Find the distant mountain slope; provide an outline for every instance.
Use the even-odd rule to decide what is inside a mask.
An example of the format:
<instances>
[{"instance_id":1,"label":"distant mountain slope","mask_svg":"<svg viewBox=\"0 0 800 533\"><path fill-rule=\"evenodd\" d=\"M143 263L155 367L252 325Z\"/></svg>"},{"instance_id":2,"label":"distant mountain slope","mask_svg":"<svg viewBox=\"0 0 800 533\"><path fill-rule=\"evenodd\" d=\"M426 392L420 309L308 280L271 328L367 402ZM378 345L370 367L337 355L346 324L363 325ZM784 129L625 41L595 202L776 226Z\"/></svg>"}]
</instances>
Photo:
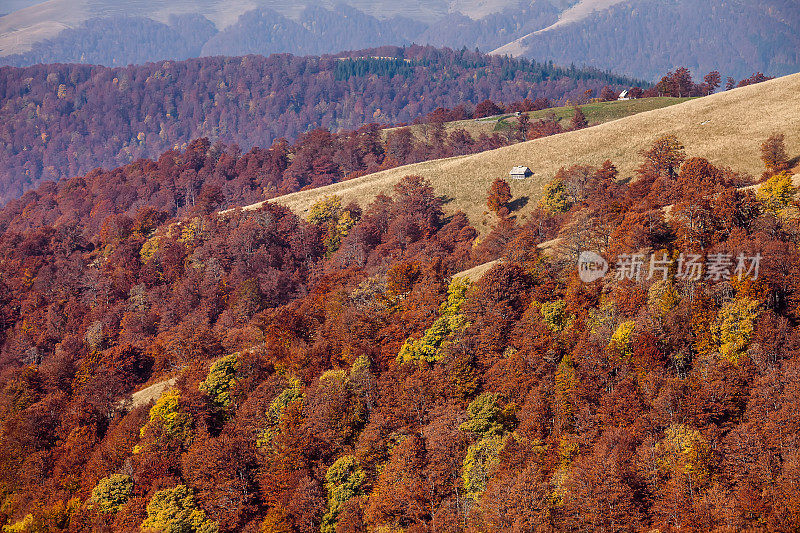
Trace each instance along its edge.
<instances>
[{"instance_id":1,"label":"distant mountain slope","mask_svg":"<svg viewBox=\"0 0 800 533\"><path fill-rule=\"evenodd\" d=\"M144 0L121 3L110 0L50 0L0 17L0 64L19 66L57 62L93 63L112 66L166 59L183 59L204 55L241 55L259 53L323 54L383 45L427 44L530 57L565 64L588 65L649 79L682 65L701 75L713 69L739 79L760 71L775 76L800 70L800 4L793 0L449 0L399 2L355 0L302 0L290 3L280 0L175 0L171 2Z\"/></svg>"},{"instance_id":2,"label":"distant mountain slope","mask_svg":"<svg viewBox=\"0 0 800 533\"><path fill-rule=\"evenodd\" d=\"M7 201L40 182L83 174L98 166L115 168L142 157L156 157L166 150L200 137L238 144L246 150L253 146L267 146L280 137L292 138L315 128L354 129L368 123L406 123L439 107L452 107L464 103L474 105L488 98L508 103L528 98L576 98L588 89L597 93L604 85L629 86L639 82L596 71L561 69L552 66L470 52L414 46L406 48L386 47L350 53L355 58L278 56L214 57L175 62L170 61L120 68L79 65L41 65L23 68L1 67L0 75L0 202Z\"/></svg>"},{"instance_id":3,"label":"distant mountain slope","mask_svg":"<svg viewBox=\"0 0 800 533\"><path fill-rule=\"evenodd\" d=\"M344 2L324 0L302 0L298 2L287 2L283 0L175 0L168 2L161 0L136 0L128 2L113 0L49 0L45 2L14 2L5 9L0 5L0 14L8 13L0 18L0 56L25 54L36 48L36 44L50 40L61 42L61 32L67 30L84 29L87 21L94 19L144 18L167 25L171 15L199 15L210 20L220 32L238 23L246 22L244 15L257 10L272 11L298 22L306 8L334 12L333 18L348 16L346 6L357 9L361 15L377 20L389 20L399 17L425 22L420 32L432 21L438 20L452 12L459 12L477 18L509 8L517 9L520 0L433 0L411 0L403 2L352 0ZM375 28L373 22L349 32L348 38L365 40ZM325 52L338 52L334 42L329 42ZM297 53L298 49L284 47L279 51ZM117 64L128 64L126 57L117 57ZM171 49L167 49L164 56L156 59L164 59L172 55ZM17 59L9 64L31 64ZM548 0L536 0L546 4Z\"/></svg>"},{"instance_id":4,"label":"distant mountain slope","mask_svg":"<svg viewBox=\"0 0 800 533\"><path fill-rule=\"evenodd\" d=\"M482 50L491 50L505 43L509 40L554 23L558 18L560 10L547 1L540 0L491 14L476 20L457 12L451 13L440 19L432 22L428 28L413 39L417 42L440 46L466 46L470 48L477 47Z\"/></svg>"},{"instance_id":5,"label":"distant mountain slope","mask_svg":"<svg viewBox=\"0 0 800 533\"><path fill-rule=\"evenodd\" d=\"M435 189L449 199L447 206L449 211L463 210L477 228L484 228L486 192L494 178L505 177L514 165L527 165L535 174L526 180L510 180L514 198L527 197L531 200L521 214L536 205L544 186L560 167L576 164L599 165L607 159L613 161L623 178L630 176L641 162L639 151L650 146L660 135L675 134L687 148L688 155L708 158L715 165L730 166L733 170L758 174L763 169L759 149L760 143L774 132L784 133L790 157L800 157L800 108L796 105L800 92L800 73L759 84L720 93L665 108L638 114L590 128L539 139L477 154L403 166L316 189L294 193L271 200L282 204L301 214L322 197L333 194L341 196L344 203L354 200L365 205L379 193L388 193L399 180L408 175L419 175L429 180Z\"/></svg>"},{"instance_id":6,"label":"distant mountain slope","mask_svg":"<svg viewBox=\"0 0 800 533\"><path fill-rule=\"evenodd\" d=\"M315 6L305 8L296 21L270 9L257 9L242 15L237 22L213 36L203 46L199 55L205 56L224 55L268 54L291 51L296 54L319 54L377 46L410 44L412 38L424 29L425 25L411 19L401 18L379 20L351 7L342 5L334 11Z\"/></svg>"},{"instance_id":7,"label":"distant mountain slope","mask_svg":"<svg viewBox=\"0 0 800 533\"><path fill-rule=\"evenodd\" d=\"M118 17L102 19L97 18L89 19L76 28L69 28L59 33L57 38L36 43L29 52L5 57L3 63L14 66L23 66L40 63L81 63L120 66L170 59L183 59L200 56L202 46L218 31L210 21L199 15L171 15L168 24L141 17Z\"/></svg>"},{"instance_id":8,"label":"distant mountain slope","mask_svg":"<svg viewBox=\"0 0 800 533\"><path fill-rule=\"evenodd\" d=\"M685 65L697 73L704 73L715 69L738 78L760 71L775 75L789 74L800 69L800 4L789 0L641 0L630 1L585 16L577 22L557 24L546 30L537 31L496 49L493 53L553 60L562 64L572 62L606 68L651 79L663 72Z\"/></svg>"}]
</instances>

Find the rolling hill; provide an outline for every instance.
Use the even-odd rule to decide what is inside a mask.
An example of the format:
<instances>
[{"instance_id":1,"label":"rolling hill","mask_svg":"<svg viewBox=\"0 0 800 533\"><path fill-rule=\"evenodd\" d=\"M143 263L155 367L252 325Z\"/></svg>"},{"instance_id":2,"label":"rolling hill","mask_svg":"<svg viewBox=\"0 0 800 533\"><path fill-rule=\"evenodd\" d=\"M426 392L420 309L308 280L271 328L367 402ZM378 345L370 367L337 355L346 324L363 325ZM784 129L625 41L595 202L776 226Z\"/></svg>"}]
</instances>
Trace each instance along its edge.
<instances>
[{"instance_id":1,"label":"rolling hill","mask_svg":"<svg viewBox=\"0 0 800 533\"><path fill-rule=\"evenodd\" d=\"M775 131L785 133L790 157L796 157L800 152L800 110L796 104L800 95L800 73L760 84L724 92L662 109L645 112L590 128L535 140L473 155L426 162L396 168L316 189L299 192L272 199L303 215L318 199L334 194L341 196L345 202L352 200L365 204L380 193L388 193L402 177L414 174L427 178L438 193L447 197L447 211L463 210L477 228L486 229L491 221L484 215L486 190L495 178L507 176L514 165L528 165L535 174L526 181L511 181L513 197L529 197L528 205L520 210L520 216L535 205L544 186L560 167L575 164L599 165L608 158L617 166L621 177L631 177L640 162L639 152L663 134L674 134L686 145L688 155L708 158L713 164L728 166L739 172L760 173L759 144Z\"/></svg>"},{"instance_id":2,"label":"rolling hill","mask_svg":"<svg viewBox=\"0 0 800 533\"><path fill-rule=\"evenodd\" d=\"M624 101L592 102L580 106L587 120L588 124L592 126L644 112L671 106L692 99L688 97L679 98L675 97L652 97ZM479 119L469 119L447 122L443 125L448 133L461 129L465 130L475 138L482 134L491 135L495 133L506 133L517 124L518 120L513 113ZM525 113L532 122L541 119L545 119L553 115L566 127L569 123L574 113L574 105L564 105ZM428 124L411 124L410 128L417 138L424 138L429 128ZM387 128L382 131L387 134L397 128Z\"/></svg>"},{"instance_id":3,"label":"rolling hill","mask_svg":"<svg viewBox=\"0 0 800 533\"><path fill-rule=\"evenodd\" d=\"M564 69L545 64L462 51L414 46L404 48L384 47L347 53L346 57L273 55L269 57L212 57L114 68L71 64L0 68L0 203L17 196L41 181L81 175L97 167L114 168L143 157L152 158L201 136L225 143L236 143L245 151L254 146L267 147L280 138L293 139L318 127L335 131L355 129L370 123L394 124L411 121L440 107L453 107L459 104L475 105L486 99L509 103L527 98L574 99L589 89L596 94L605 84L624 89L640 82L596 70Z\"/></svg>"}]
</instances>

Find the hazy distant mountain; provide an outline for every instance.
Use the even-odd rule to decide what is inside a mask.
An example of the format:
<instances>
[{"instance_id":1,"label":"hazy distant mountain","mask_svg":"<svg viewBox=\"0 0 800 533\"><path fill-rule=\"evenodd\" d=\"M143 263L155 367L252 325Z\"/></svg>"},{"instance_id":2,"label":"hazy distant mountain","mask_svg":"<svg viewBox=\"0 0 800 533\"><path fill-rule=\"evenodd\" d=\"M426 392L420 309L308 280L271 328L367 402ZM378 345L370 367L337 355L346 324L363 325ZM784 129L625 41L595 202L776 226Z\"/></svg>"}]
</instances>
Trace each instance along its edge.
<instances>
[{"instance_id":1,"label":"hazy distant mountain","mask_svg":"<svg viewBox=\"0 0 800 533\"><path fill-rule=\"evenodd\" d=\"M500 12L493 13L476 20L460 13L452 13L434 22L423 32L415 37L417 42L441 46L466 46L472 48L477 47L482 50L491 50L506 43L510 40L558 21L560 10L548 1L538 1L515 8L508 8Z\"/></svg>"},{"instance_id":2,"label":"hazy distant mountain","mask_svg":"<svg viewBox=\"0 0 800 533\"><path fill-rule=\"evenodd\" d=\"M50 0L0 18L0 63L18 66L55 62L97 63L111 66L165 59L183 59L199 55L236 55L283 52L298 54L316 54L390 44L428 43L443 46L491 49L556 21L563 6L556 0L536 0L528 3L517 0L467 0L433 1L411 0L403 3L350 0L345 4L310 0L304 3L289 3L276 0L231 1L207 0L195 3L182 0L168 3L149 0L135 0L124 5L106 0Z\"/></svg>"},{"instance_id":3,"label":"hazy distant mountain","mask_svg":"<svg viewBox=\"0 0 800 533\"><path fill-rule=\"evenodd\" d=\"M255 53L266 55L273 53L290 51L296 54L318 54L391 44L410 44L413 38L426 28L424 24L409 18L394 17L386 20L379 20L349 6L342 5L331 11L315 5L305 9L297 20L290 19L273 10L263 8L246 13L236 23L213 36L202 48L201 54L205 56L222 55L235 56Z\"/></svg>"},{"instance_id":4,"label":"hazy distant mountain","mask_svg":"<svg viewBox=\"0 0 800 533\"><path fill-rule=\"evenodd\" d=\"M10 13L0 18L0 56L29 52L36 43L55 38L64 30L80 28L87 20L94 18L141 17L168 24L170 15L199 14L211 20L218 30L222 31L240 21L241 16L256 9L269 9L296 21L307 7L321 7L330 10L339 10L339 0L302 0L298 1L274 0L133 0L122 2L115 0L51 0L36 3L29 0L14 0L5 7L5 0L0 5L0 12ZM345 3L367 15L382 20L400 16L428 23L438 20L452 12L459 12L476 19L511 7L515 8L520 5L520 0L406 0L402 2L383 0L347 0ZM360 31L369 31L369 26Z\"/></svg>"},{"instance_id":5,"label":"hazy distant mountain","mask_svg":"<svg viewBox=\"0 0 800 533\"><path fill-rule=\"evenodd\" d=\"M687 66L700 75L717 68L724 76L745 77L759 70L774 76L800 70L800 4L795 0L414 0L403 2L353 0L337 3L327 0L198 0L132 0L123 4L112 0L49 0L0 17L0 64L23 66L37 63L70 62L122 65L167 59L182 59L203 55L235 55L276 53L319 54L384 45L424 44L481 50L577 65L587 65L651 79L679 66ZM12 5L25 6L29 1L17 0Z\"/></svg>"},{"instance_id":6,"label":"hazy distant mountain","mask_svg":"<svg viewBox=\"0 0 800 533\"><path fill-rule=\"evenodd\" d=\"M558 23L531 33L498 49L494 53L550 60L562 63L574 62L651 79L678 66L686 66L700 74L717 68L724 74L742 78L760 70L774 76L797 72L800 67L800 3L795 0L630 0L598 0L605 8L595 12L574 8L563 13Z\"/></svg>"}]
</instances>

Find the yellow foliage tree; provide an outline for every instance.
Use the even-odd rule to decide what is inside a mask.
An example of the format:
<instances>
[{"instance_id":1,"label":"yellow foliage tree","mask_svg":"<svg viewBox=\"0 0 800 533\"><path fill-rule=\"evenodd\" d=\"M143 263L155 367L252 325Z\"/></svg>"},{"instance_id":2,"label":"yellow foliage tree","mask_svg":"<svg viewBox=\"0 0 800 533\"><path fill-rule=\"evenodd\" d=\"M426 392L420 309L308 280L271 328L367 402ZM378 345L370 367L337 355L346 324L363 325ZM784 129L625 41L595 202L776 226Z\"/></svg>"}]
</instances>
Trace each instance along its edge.
<instances>
[{"instance_id":1,"label":"yellow foliage tree","mask_svg":"<svg viewBox=\"0 0 800 533\"><path fill-rule=\"evenodd\" d=\"M351 212L342 208L342 201L340 197L336 195L331 195L323 198L311 206L307 219L309 223L325 228L326 232L325 243L328 253L333 253L338 249L341 243L341 239L346 236L357 221Z\"/></svg>"},{"instance_id":2,"label":"yellow foliage tree","mask_svg":"<svg viewBox=\"0 0 800 533\"><path fill-rule=\"evenodd\" d=\"M659 280L652 285L648 291L648 306L657 316L663 316L677 305L679 300L679 296L670 280Z\"/></svg>"},{"instance_id":3,"label":"yellow foliage tree","mask_svg":"<svg viewBox=\"0 0 800 533\"><path fill-rule=\"evenodd\" d=\"M609 348L613 350L623 359L627 359L631 357L632 353L632 336L635 326L635 321L625 321L620 324L612 336L609 343Z\"/></svg>"},{"instance_id":4,"label":"yellow foliage tree","mask_svg":"<svg viewBox=\"0 0 800 533\"><path fill-rule=\"evenodd\" d=\"M150 410L148 423L141 430L141 435L144 436L150 426L160 426L163 431L168 437L176 439L187 445L190 444L193 438L193 429L194 421L191 415L183 410L180 405L180 392L176 389L172 389L164 393Z\"/></svg>"},{"instance_id":5,"label":"yellow foliage tree","mask_svg":"<svg viewBox=\"0 0 800 533\"><path fill-rule=\"evenodd\" d=\"M572 418L574 414L572 395L575 389L577 382L577 378L570 354L566 353L562 358L557 368L555 375L555 399L554 408L557 416L563 426L568 427L572 426Z\"/></svg>"},{"instance_id":6,"label":"yellow foliage tree","mask_svg":"<svg viewBox=\"0 0 800 533\"><path fill-rule=\"evenodd\" d=\"M330 196L326 196L312 205L310 209L307 218L308 222L315 225L326 225L333 221L338 221L341 214L342 208L341 198L335 194Z\"/></svg>"},{"instance_id":7,"label":"yellow foliage tree","mask_svg":"<svg viewBox=\"0 0 800 533\"><path fill-rule=\"evenodd\" d=\"M197 506L192 490L184 485L179 485L171 489L162 490L155 493L147 506L147 517L141 525L141 530L145 532L176 533L217 533L219 528L217 523L207 518L205 512Z\"/></svg>"},{"instance_id":8,"label":"yellow foliage tree","mask_svg":"<svg viewBox=\"0 0 800 533\"><path fill-rule=\"evenodd\" d=\"M555 213L562 213L567 211L572 207L572 202L567 191L566 185L563 180L557 178L552 180L546 185L542 201L543 206L549 211Z\"/></svg>"},{"instance_id":9,"label":"yellow foliage tree","mask_svg":"<svg viewBox=\"0 0 800 533\"><path fill-rule=\"evenodd\" d=\"M214 404L219 407L226 408L230 406L232 401L230 391L237 381L237 373L238 353L234 353L215 361L211 366L208 376L199 386L200 391L208 394Z\"/></svg>"},{"instance_id":10,"label":"yellow foliage tree","mask_svg":"<svg viewBox=\"0 0 800 533\"><path fill-rule=\"evenodd\" d=\"M686 475L695 487L706 485L710 478L711 456L710 448L707 441L698 430L682 424L673 424L666 429L664 438L655 445L658 469L672 476L681 475Z\"/></svg>"},{"instance_id":11,"label":"yellow foliage tree","mask_svg":"<svg viewBox=\"0 0 800 533\"><path fill-rule=\"evenodd\" d=\"M757 198L762 204L765 210L777 215L781 213L790 205L793 200L797 190L793 185L791 175L787 170L771 176L767 181L763 183L757 193Z\"/></svg>"},{"instance_id":12,"label":"yellow foliage tree","mask_svg":"<svg viewBox=\"0 0 800 533\"><path fill-rule=\"evenodd\" d=\"M118 511L121 506L127 502L133 489L133 481L130 476L123 474L112 474L111 476L101 479L93 489L90 501L90 506L98 508L101 512L108 513L114 513Z\"/></svg>"},{"instance_id":13,"label":"yellow foliage tree","mask_svg":"<svg viewBox=\"0 0 800 533\"><path fill-rule=\"evenodd\" d=\"M267 412L268 425L258 436L256 442L257 447L262 448L270 444L278 432L278 426L282 416L288 406L296 402L303 402L305 399L305 395L302 391L303 385L302 381L298 378L294 376L288 376L289 386L279 393L271 403Z\"/></svg>"},{"instance_id":14,"label":"yellow foliage tree","mask_svg":"<svg viewBox=\"0 0 800 533\"><path fill-rule=\"evenodd\" d=\"M463 330L468 325L464 316L461 312L461 307L466 299L466 292L469 286L469 282L458 277L449 286L447 299L441 305L439 311L440 315L426 331L420 339L409 338L401 348L397 358L398 362L404 363L420 360L430 362L437 362L441 357L441 350L447 345L448 341L453 334Z\"/></svg>"},{"instance_id":15,"label":"yellow foliage tree","mask_svg":"<svg viewBox=\"0 0 800 533\"><path fill-rule=\"evenodd\" d=\"M566 311L566 302L561 299L550 302L543 302L539 307L540 314L545 322L552 331L558 333L562 331L571 325L574 318L571 314Z\"/></svg>"},{"instance_id":16,"label":"yellow foliage tree","mask_svg":"<svg viewBox=\"0 0 800 533\"><path fill-rule=\"evenodd\" d=\"M738 363L739 358L746 353L754 330L754 324L758 314L759 303L755 300L748 298L738 298L726 303L719 312L717 320L711 327L711 333L721 356L734 363Z\"/></svg>"}]
</instances>

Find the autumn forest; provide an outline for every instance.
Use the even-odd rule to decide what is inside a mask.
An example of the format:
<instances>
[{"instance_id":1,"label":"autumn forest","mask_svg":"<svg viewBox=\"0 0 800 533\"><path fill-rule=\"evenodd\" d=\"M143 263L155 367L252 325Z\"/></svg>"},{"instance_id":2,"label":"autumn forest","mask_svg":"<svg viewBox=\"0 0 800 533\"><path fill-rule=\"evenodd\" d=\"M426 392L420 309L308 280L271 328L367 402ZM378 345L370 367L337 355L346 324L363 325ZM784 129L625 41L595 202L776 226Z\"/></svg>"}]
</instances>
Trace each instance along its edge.
<instances>
[{"instance_id":1,"label":"autumn forest","mask_svg":"<svg viewBox=\"0 0 800 533\"><path fill-rule=\"evenodd\" d=\"M677 134L661 134L638 153L635 175L622 175L613 159L596 164L565 160L557 172L543 177L540 195L520 198L503 175L482 183L481 209L489 225L471 219L428 180L410 171L387 192L354 200L322 193L305 212L291 211L280 198L420 162L461 157L539 139L560 140L592 126L580 106L645 97L701 98L773 79L759 72L739 81L712 71L699 80L681 66L651 84L591 69L412 45L325 56L215 57L112 68L74 64L0 68L0 357L0 524L4 533L55 532L449 533L583 531L797 531L800 523L800 209L793 131L779 128L752 148L761 156L757 175L698 156ZM586 279L585 254L608 260L608 272ZM486 117L499 125L489 133L467 129ZM559 104L570 112L566 121L550 111Z\"/></svg>"}]
</instances>

